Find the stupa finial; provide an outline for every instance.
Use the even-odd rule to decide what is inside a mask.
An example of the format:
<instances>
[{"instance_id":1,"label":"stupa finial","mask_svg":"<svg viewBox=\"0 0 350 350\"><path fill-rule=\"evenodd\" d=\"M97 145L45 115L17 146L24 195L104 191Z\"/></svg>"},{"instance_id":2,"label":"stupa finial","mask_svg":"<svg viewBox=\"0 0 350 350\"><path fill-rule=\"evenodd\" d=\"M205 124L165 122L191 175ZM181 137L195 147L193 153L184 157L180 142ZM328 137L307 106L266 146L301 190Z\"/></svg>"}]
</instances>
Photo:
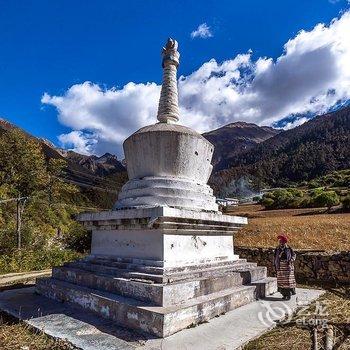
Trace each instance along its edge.
<instances>
[{"instance_id":1,"label":"stupa finial","mask_svg":"<svg viewBox=\"0 0 350 350\"><path fill-rule=\"evenodd\" d=\"M162 56L163 78L161 93L159 103L157 118L160 122L167 123L173 123L179 121L178 93L177 84L177 68L179 64L179 59L180 55L178 51L177 52L178 45L177 41L171 38L169 38L165 46L162 50Z\"/></svg>"},{"instance_id":2,"label":"stupa finial","mask_svg":"<svg viewBox=\"0 0 350 350\"><path fill-rule=\"evenodd\" d=\"M179 59L180 55L178 51L177 50L178 46L178 42L172 38L168 38L168 40L165 46L162 50L162 65L163 69L167 64L172 64L176 66L176 68L179 64Z\"/></svg>"}]
</instances>

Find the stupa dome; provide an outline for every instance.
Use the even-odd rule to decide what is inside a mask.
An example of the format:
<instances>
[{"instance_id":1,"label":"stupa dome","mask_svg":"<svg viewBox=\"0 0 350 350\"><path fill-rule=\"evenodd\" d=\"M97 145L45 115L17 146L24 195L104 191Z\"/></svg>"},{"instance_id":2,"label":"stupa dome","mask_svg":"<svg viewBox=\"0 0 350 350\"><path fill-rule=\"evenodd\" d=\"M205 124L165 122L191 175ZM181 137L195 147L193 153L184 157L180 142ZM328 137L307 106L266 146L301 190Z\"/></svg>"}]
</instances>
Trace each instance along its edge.
<instances>
[{"instance_id":1,"label":"stupa dome","mask_svg":"<svg viewBox=\"0 0 350 350\"><path fill-rule=\"evenodd\" d=\"M129 137L124 144L124 149L127 161L128 174L130 179L141 178L148 176L174 176L194 181L202 184L206 184L212 170L211 161L213 150L213 145L204 138L203 136L189 128L180 125L163 123L159 123L154 125L144 127Z\"/></svg>"}]
</instances>

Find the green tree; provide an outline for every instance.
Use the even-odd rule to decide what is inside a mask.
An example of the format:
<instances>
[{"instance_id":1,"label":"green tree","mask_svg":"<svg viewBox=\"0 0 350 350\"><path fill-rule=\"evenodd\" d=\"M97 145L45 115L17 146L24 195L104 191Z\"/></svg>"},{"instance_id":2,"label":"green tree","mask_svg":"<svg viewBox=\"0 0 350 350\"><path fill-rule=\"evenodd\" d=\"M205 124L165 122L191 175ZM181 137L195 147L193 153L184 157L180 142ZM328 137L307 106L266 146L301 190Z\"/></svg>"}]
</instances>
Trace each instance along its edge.
<instances>
[{"instance_id":1,"label":"green tree","mask_svg":"<svg viewBox=\"0 0 350 350\"><path fill-rule=\"evenodd\" d=\"M49 202L51 203L55 201L68 201L73 198L77 194L79 193L79 189L75 186L63 181L62 178L64 178L65 171L67 167L67 162L63 159L50 159L47 166L48 172L47 184L45 188L45 192L47 193Z\"/></svg>"},{"instance_id":2,"label":"green tree","mask_svg":"<svg viewBox=\"0 0 350 350\"><path fill-rule=\"evenodd\" d=\"M275 203L273 199L268 197L263 197L261 200L261 204L267 209L273 209Z\"/></svg>"},{"instance_id":3,"label":"green tree","mask_svg":"<svg viewBox=\"0 0 350 350\"><path fill-rule=\"evenodd\" d=\"M339 197L335 191L324 191L316 196L314 199L314 203L318 206L322 207L326 207L329 209L334 206L339 205L340 202Z\"/></svg>"},{"instance_id":4,"label":"green tree","mask_svg":"<svg viewBox=\"0 0 350 350\"><path fill-rule=\"evenodd\" d=\"M37 141L27 136L21 131L16 129L12 129L4 133L0 136L0 185L8 185L11 189L13 195L30 196L34 192L45 188L48 180L48 174L44 157L40 146Z\"/></svg>"},{"instance_id":5,"label":"green tree","mask_svg":"<svg viewBox=\"0 0 350 350\"><path fill-rule=\"evenodd\" d=\"M317 187L319 188L315 188L310 192L312 197L316 198L318 195L322 194L325 190L325 188L323 187Z\"/></svg>"},{"instance_id":6,"label":"green tree","mask_svg":"<svg viewBox=\"0 0 350 350\"><path fill-rule=\"evenodd\" d=\"M68 232L72 230L75 235L83 237L84 233L79 224L73 225L73 217L78 211L76 204L81 198L78 188L63 181L66 164L65 159L54 159L46 160L39 143L19 130L14 129L0 134L0 199L9 199L20 195L28 197L22 217L22 226L20 231L22 240L22 246L37 249L43 249L58 243L65 246L65 240L68 236ZM0 252L7 253L16 247L16 201L1 202L0 209Z\"/></svg>"},{"instance_id":7,"label":"green tree","mask_svg":"<svg viewBox=\"0 0 350 350\"><path fill-rule=\"evenodd\" d=\"M285 208L289 208L294 198L293 194L287 189L279 189L275 191L274 190L274 194L275 200L274 198L275 204L275 208L280 209Z\"/></svg>"}]
</instances>

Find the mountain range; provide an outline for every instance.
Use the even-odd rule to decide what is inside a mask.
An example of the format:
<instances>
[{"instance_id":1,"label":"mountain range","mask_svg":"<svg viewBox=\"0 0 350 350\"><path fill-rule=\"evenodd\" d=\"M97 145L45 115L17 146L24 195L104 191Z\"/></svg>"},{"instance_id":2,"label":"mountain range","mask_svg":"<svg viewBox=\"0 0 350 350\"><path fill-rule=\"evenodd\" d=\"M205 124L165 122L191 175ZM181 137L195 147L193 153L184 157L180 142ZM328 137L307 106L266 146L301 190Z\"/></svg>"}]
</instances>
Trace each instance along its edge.
<instances>
[{"instance_id":1,"label":"mountain range","mask_svg":"<svg viewBox=\"0 0 350 350\"><path fill-rule=\"evenodd\" d=\"M258 188L266 186L271 187L282 187L310 180L336 170L350 169L350 107L346 107L336 111L315 117L302 125L289 130L282 131L249 149L225 158L225 165L220 169L216 169L212 175L210 181L212 186L223 195L229 193L238 179L247 178Z\"/></svg>"},{"instance_id":2,"label":"mountain range","mask_svg":"<svg viewBox=\"0 0 350 350\"><path fill-rule=\"evenodd\" d=\"M267 126L259 126L252 123L240 122L232 123L202 135L215 145L213 159L214 170L209 182L217 194L224 195L234 194L236 187L241 186L242 181L257 189L263 187L285 186L324 175L332 171L350 168L350 107L346 107L333 112L318 116L298 127L288 130L275 129ZM101 156L85 155L60 149L45 139L38 139L46 158L59 158L67 160L67 170L65 176L65 180L78 185L86 191L96 190L108 193L111 202L115 199L116 193L127 179L125 168L115 155L108 153ZM0 132L17 127L3 119L0 119Z\"/></svg>"},{"instance_id":3,"label":"mountain range","mask_svg":"<svg viewBox=\"0 0 350 350\"><path fill-rule=\"evenodd\" d=\"M78 183L90 185L95 185L104 180L103 178L109 175L125 171L125 168L115 155L107 153L99 157L95 155L85 155L77 153L73 151L69 151L58 148L48 140L41 138L36 138L23 130L5 120L0 118L0 131L6 131L15 128L20 130L28 136L36 139L41 146L44 154L47 159L53 158L60 159L65 159L67 162L67 170L66 175L67 179Z\"/></svg>"}]
</instances>

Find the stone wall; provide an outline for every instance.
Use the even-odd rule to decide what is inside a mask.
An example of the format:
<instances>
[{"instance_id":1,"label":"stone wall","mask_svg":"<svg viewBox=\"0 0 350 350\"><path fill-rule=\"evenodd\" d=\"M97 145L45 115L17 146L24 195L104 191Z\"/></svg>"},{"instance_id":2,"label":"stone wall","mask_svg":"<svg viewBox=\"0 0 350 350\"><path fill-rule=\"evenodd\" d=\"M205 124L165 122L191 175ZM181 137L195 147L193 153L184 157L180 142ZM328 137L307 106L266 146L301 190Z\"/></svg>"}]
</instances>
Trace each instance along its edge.
<instances>
[{"instance_id":1,"label":"stone wall","mask_svg":"<svg viewBox=\"0 0 350 350\"><path fill-rule=\"evenodd\" d=\"M303 282L308 281L325 283L330 284L350 284L350 251L334 252L299 250L295 250L297 257L295 264L295 273L297 282ZM259 248L235 247L235 254L238 254L240 257L267 267L270 276L274 276L275 274L273 266L273 255L274 249L270 248Z\"/></svg>"}]
</instances>

